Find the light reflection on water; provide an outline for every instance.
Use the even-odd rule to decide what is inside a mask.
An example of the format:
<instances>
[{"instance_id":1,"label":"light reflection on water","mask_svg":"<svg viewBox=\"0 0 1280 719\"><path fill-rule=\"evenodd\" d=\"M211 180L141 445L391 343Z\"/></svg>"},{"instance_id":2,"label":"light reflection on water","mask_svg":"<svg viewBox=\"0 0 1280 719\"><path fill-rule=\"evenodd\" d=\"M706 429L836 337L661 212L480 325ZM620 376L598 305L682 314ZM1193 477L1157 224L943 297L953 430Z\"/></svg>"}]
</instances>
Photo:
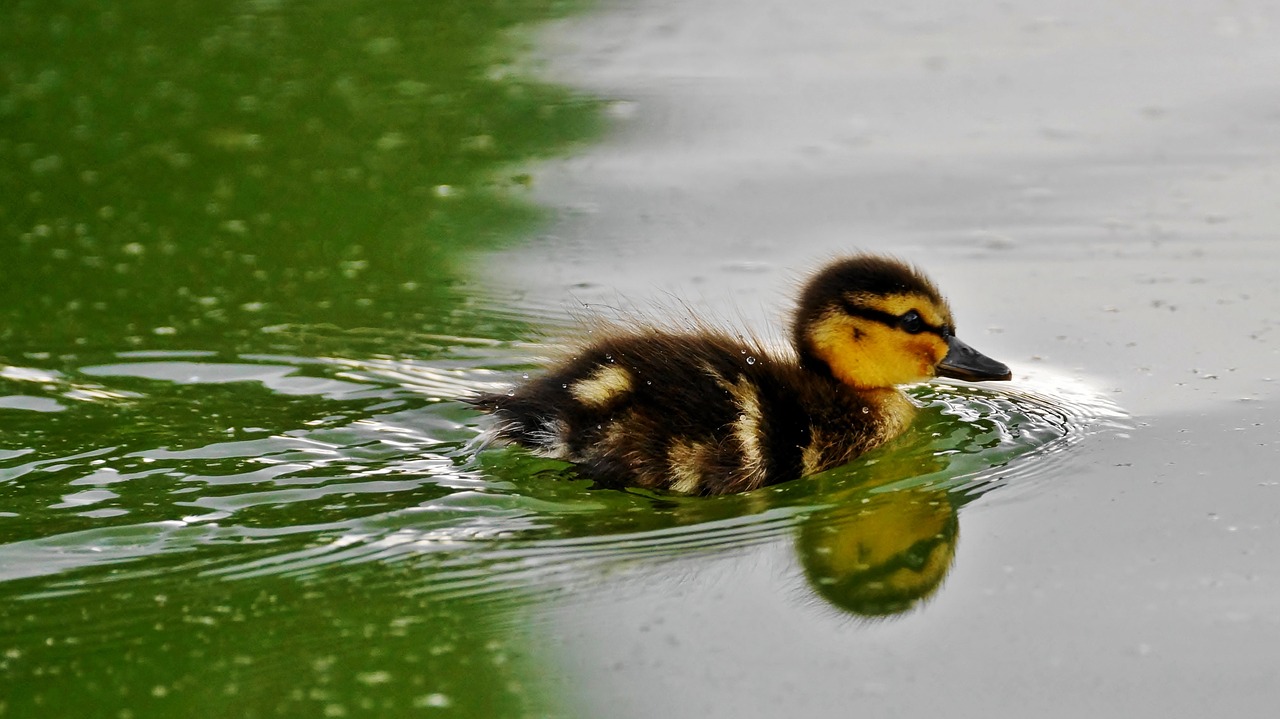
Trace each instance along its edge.
<instances>
[{"instance_id":1,"label":"light reflection on water","mask_svg":"<svg viewBox=\"0 0 1280 719\"><path fill-rule=\"evenodd\" d=\"M272 576L303 578L368 562L403 565L418 574L409 592L440 597L476 597L507 592L559 592L679 557L738 550L767 542L792 541L815 593L854 613L879 615L904 611L937 589L946 575L958 536L957 513L964 504L993 489L1012 495L1069 474L1069 448L1094 433L1123 427L1123 413L1078 384L1044 375L1006 387L935 383L910 388L922 412L910 433L859 461L820 476L735 496L698 498L593 489L567 466L503 447L477 451L484 422L455 398L517 380L549 348L534 344L435 337L448 350L426 359L384 357L362 360L276 356L217 357L188 353L125 355L62 373L7 366L0 375L10 396L36 396L63 404L56 414L4 409L3 421L26 447L0 454L0 487L11 500L0 518L0 580L46 576L41 593L165 572L170 566L225 579ZM92 435L59 439L59 416L96 428ZM105 565L116 570L90 581L73 570ZM180 565L130 562L163 554L181 560ZM160 447L150 441L161 430L168 441Z\"/></svg>"}]
</instances>

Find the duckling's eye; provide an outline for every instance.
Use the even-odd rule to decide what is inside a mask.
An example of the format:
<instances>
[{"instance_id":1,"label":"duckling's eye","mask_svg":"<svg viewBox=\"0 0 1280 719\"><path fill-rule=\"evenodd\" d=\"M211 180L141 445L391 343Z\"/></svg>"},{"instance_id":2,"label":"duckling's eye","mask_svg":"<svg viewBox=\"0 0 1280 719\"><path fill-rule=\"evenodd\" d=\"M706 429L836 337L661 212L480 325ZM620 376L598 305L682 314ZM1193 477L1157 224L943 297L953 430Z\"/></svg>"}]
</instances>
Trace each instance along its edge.
<instances>
[{"instance_id":1,"label":"duckling's eye","mask_svg":"<svg viewBox=\"0 0 1280 719\"><path fill-rule=\"evenodd\" d=\"M899 327L903 330L911 334L917 334L925 330L925 323L916 311L913 310L906 313L899 318Z\"/></svg>"}]
</instances>

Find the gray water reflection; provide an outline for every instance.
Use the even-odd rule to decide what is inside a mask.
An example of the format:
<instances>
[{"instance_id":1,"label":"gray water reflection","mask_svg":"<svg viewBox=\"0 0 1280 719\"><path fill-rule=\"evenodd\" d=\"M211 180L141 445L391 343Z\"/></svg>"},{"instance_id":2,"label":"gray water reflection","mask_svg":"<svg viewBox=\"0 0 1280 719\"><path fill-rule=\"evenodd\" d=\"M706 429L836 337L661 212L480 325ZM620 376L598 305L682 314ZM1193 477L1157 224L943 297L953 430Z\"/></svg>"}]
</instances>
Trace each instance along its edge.
<instances>
[{"instance_id":1,"label":"gray water reflection","mask_svg":"<svg viewBox=\"0 0 1280 719\"><path fill-rule=\"evenodd\" d=\"M614 6L546 33L557 70L594 92L629 102L617 136L598 150L549 168L541 197L562 209L560 224L538 245L501 254L489 276L538 297L555 297L586 281L589 302L673 292L720 312L774 313L811 256L859 249L898 254L925 267L949 293L962 327L996 356L1090 381L1137 416L1131 428L1070 446L1066 461L1031 472L963 508L953 569L926 609L893 622L849 623L822 611L803 613L778 585L792 566L791 547L770 547L685 568L694 581L639 582L564 601L547 635L567 638L555 655L564 671L586 677L584 712L636 717L676 714L696 704L709 716L799 715L1124 716L1267 713L1277 697L1269 658L1279 637L1270 605L1277 592L1271 470L1275 460L1277 264L1275 85L1280 49L1271 36L1280 19L1270 4L1213 2L1172 8L1155 2L914 3L885 6L844 2L672 3L660 0Z\"/></svg>"}]
</instances>

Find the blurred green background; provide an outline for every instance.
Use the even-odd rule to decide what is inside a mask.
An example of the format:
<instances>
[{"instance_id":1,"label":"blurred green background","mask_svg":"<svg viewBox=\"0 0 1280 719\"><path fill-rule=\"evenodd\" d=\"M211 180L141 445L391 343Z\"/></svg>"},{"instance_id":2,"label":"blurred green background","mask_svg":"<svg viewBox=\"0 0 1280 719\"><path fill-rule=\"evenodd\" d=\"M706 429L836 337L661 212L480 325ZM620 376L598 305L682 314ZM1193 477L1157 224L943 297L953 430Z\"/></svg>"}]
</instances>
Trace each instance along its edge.
<instances>
[{"instance_id":1,"label":"blurred green background","mask_svg":"<svg viewBox=\"0 0 1280 719\"><path fill-rule=\"evenodd\" d=\"M593 136L599 125L595 103L521 73L516 57L524 24L566 12L571 3L537 0L155 2L133 0L119 3L17 2L0 9L0 233L0 356L172 347L238 351L293 348L260 329L285 324L433 331L454 326L459 252L492 245L529 227L537 213L518 196L528 177L519 163Z\"/></svg>"},{"instance_id":2,"label":"blurred green background","mask_svg":"<svg viewBox=\"0 0 1280 719\"><path fill-rule=\"evenodd\" d=\"M409 478L342 491L364 470L374 475L458 435L453 418L420 417L414 429L429 434L394 451L361 421L428 403L385 382L364 388L334 379L344 368L310 362L246 364L247 352L299 358L433 356L475 337L512 339L521 325L472 308L465 268L469 253L532 231L541 214L521 197L529 181L525 161L563 151L600 131L597 102L533 78L520 61L529 24L565 13L578 5L553 0L69 2L6 2L0 9L0 431L0 610L0 715L57 717L394 715L427 711L473 716L519 716L544 705L519 683L512 633L493 626L494 606L477 613L470 602L412 598L422 583L414 570L351 571L319 586L279 575L229 582L215 570L323 543L350 528L342 522L447 494L419 466L399 468ZM307 454L303 443L347 448L338 464ZM184 517L202 514L208 523L183 525Z\"/></svg>"}]
</instances>

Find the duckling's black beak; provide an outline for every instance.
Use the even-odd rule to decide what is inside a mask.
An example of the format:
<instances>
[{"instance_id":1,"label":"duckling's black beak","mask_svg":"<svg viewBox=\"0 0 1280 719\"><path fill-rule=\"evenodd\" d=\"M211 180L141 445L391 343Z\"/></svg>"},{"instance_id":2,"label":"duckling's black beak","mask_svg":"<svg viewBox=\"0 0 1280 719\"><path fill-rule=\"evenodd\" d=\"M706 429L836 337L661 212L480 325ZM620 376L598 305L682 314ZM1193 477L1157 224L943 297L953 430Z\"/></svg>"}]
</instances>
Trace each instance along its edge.
<instances>
[{"instance_id":1,"label":"duckling's black beak","mask_svg":"<svg viewBox=\"0 0 1280 719\"><path fill-rule=\"evenodd\" d=\"M937 375L969 381L1010 380L1012 376L1010 369L1004 364L982 354L953 336L948 339L949 351L937 367Z\"/></svg>"}]
</instances>

